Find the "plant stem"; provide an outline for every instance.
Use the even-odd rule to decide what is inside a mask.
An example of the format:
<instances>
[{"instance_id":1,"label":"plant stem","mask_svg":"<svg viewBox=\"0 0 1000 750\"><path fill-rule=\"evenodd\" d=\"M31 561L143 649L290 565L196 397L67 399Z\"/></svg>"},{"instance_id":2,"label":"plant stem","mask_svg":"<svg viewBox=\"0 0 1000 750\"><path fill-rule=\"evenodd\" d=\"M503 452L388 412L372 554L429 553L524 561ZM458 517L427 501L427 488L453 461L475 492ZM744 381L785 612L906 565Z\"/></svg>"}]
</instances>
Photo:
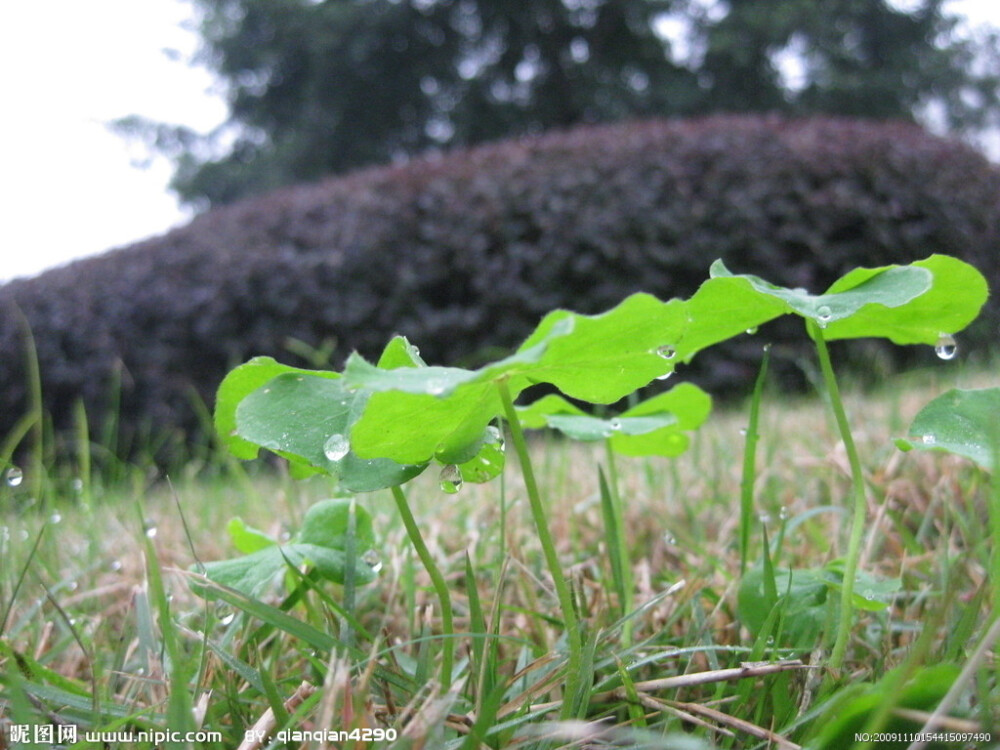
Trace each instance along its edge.
<instances>
[{"instance_id":1,"label":"plant stem","mask_svg":"<svg viewBox=\"0 0 1000 750\"><path fill-rule=\"evenodd\" d=\"M749 545L753 506L753 494L756 475L756 450L759 439L758 431L760 404L769 362L770 348L769 343L764 349L764 353L759 373L756 381L750 406L749 419L746 431L741 485L740 538L741 575L746 573L749 559Z\"/></svg>"},{"instance_id":2,"label":"plant stem","mask_svg":"<svg viewBox=\"0 0 1000 750\"><path fill-rule=\"evenodd\" d=\"M611 564L617 567L621 578L622 614L624 619L622 641L624 649L631 648L632 642L633 620L630 616L633 604L633 588L632 571L628 554L627 538L625 534L623 505L618 487L618 474L614 452L609 438L605 443L608 472L608 483L615 524L616 544L609 544L609 548L614 550L615 558Z\"/></svg>"},{"instance_id":3,"label":"plant stem","mask_svg":"<svg viewBox=\"0 0 1000 750\"><path fill-rule=\"evenodd\" d=\"M830 666L835 672L842 667L849 639L853 613L853 592L860 555L867 510L864 478L860 460L848 422L827 347L820 327L809 319L807 326L815 342L821 370L836 422L844 444L851 472L853 501L852 520L842 586L838 629L830 660Z\"/></svg>"},{"instance_id":4,"label":"plant stem","mask_svg":"<svg viewBox=\"0 0 1000 750\"><path fill-rule=\"evenodd\" d=\"M392 494L408 535L425 569L429 575L440 602L442 618L443 645L442 650L441 679L442 692L446 692L451 688L454 654L454 641L453 616L449 589L441 571L436 565L425 543L411 511L405 495L401 487L397 485L391 487Z\"/></svg>"},{"instance_id":5,"label":"plant stem","mask_svg":"<svg viewBox=\"0 0 1000 750\"><path fill-rule=\"evenodd\" d=\"M506 380L499 380L497 386L511 434L512 442L518 457L535 526L560 604L566 629L569 649L569 662L567 666L567 681L562 719L570 718L576 697L576 687L581 677L580 670L582 659L582 638L570 590L563 575L533 470L522 428L516 413Z\"/></svg>"}]
</instances>

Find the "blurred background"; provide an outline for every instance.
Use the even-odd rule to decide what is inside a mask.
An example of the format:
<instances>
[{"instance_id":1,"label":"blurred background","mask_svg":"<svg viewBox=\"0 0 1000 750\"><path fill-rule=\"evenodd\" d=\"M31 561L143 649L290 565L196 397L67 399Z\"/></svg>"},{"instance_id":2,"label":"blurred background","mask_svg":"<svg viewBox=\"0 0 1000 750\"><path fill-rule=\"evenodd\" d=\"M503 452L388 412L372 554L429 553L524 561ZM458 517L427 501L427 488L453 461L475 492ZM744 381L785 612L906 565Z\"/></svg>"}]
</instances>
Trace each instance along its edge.
<instances>
[{"instance_id":1,"label":"blurred background","mask_svg":"<svg viewBox=\"0 0 1000 750\"><path fill-rule=\"evenodd\" d=\"M378 163L405 160L416 154L577 124L637 117L771 111L913 118L933 131L966 138L1000 161L1000 47L997 42L1000 4L992 0L341 0L93 0L88 3L16 3L4 8L1 51L8 105L0 145L6 194L0 282L167 231L201 210L262 191Z\"/></svg>"}]
</instances>

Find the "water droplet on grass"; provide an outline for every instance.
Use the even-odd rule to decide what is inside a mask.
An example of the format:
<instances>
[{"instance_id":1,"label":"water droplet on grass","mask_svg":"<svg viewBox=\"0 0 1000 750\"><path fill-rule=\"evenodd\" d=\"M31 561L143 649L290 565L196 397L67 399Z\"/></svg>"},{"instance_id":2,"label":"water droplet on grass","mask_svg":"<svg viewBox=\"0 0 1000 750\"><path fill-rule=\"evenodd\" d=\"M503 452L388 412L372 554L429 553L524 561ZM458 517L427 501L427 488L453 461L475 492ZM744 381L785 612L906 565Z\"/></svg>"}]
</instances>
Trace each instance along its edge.
<instances>
[{"instance_id":1,"label":"water droplet on grass","mask_svg":"<svg viewBox=\"0 0 1000 750\"><path fill-rule=\"evenodd\" d=\"M369 549L361 557L362 561L371 568L373 572L377 573L382 569L383 565L381 558L378 552L373 549Z\"/></svg>"},{"instance_id":2,"label":"water droplet on grass","mask_svg":"<svg viewBox=\"0 0 1000 750\"><path fill-rule=\"evenodd\" d=\"M228 625L232 623L236 616L235 612L230 611L226 614L222 615L219 619L219 623L224 626Z\"/></svg>"},{"instance_id":3,"label":"water droplet on grass","mask_svg":"<svg viewBox=\"0 0 1000 750\"><path fill-rule=\"evenodd\" d=\"M62 517L60 513L56 512L50 516L49 521L53 524L58 524L62 521Z\"/></svg>"},{"instance_id":4,"label":"water droplet on grass","mask_svg":"<svg viewBox=\"0 0 1000 750\"><path fill-rule=\"evenodd\" d=\"M442 467L439 477L440 486L443 491L449 494L454 494L459 491L463 483L463 479L459 467L453 464L449 464Z\"/></svg>"},{"instance_id":5,"label":"water droplet on grass","mask_svg":"<svg viewBox=\"0 0 1000 750\"><path fill-rule=\"evenodd\" d=\"M158 531L157 527L154 520L149 519L144 520L144 532L147 538L153 539L157 535Z\"/></svg>"},{"instance_id":6,"label":"water droplet on grass","mask_svg":"<svg viewBox=\"0 0 1000 750\"><path fill-rule=\"evenodd\" d=\"M324 454L328 460L336 462L344 458L350 450L349 440L343 434L335 433L329 437L324 445Z\"/></svg>"},{"instance_id":7,"label":"water droplet on grass","mask_svg":"<svg viewBox=\"0 0 1000 750\"><path fill-rule=\"evenodd\" d=\"M23 471L18 467L12 466L6 471L5 480L8 485L12 487L17 487L23 482Z\"/></svg>"},{"instance_id":8,"label":"water droplet on grass","mask_svg":"<svg viewBox=\"0 0 1000 750\"><path fill-rule=\"evenodd\" d=\"M673 359L676 355L676 350L674 346L670 345L664 345L657 348L656 353L659 356L665 359L669 360Z\"/></svg>"},{"instance_id":9,"label":"water droplet on grass","mask_svg":"<svg viewBox=\"0 0 1000 750\"><path fill-rule=\"evenodd\" d=\"M764 512L759 515L759 520L762 525L767 525L771 523L771 518L770 513Z\"/></svg>"},{"instance_id":10,"label":"water droplet on grass","mask_svg":"<svg viewBox=\"0 0 1000 750\"><path fill-rule=\"evenodd\" d=\"M663 535L663 539L664 543L670 546L676 546L678 540L670 533L666 531Z\"/></svg>"},{"instance_id":11,"label":"water droplet on grass","mask_svg":"<svg viewBox=\"0 0 1000 750\"><path fill-rule=\"evenodd\" d=\"M111 571L116 572L120 571L123 568L121 560L115 560L110 563L109 567Z\"/></svg>"},{"instance_id":12,"label":"water droplet on grass","mask_svg":"<svg viewBox=\"0 0 1000 750\"><path fill-rule=\"evenodd\" d=\"M957 345L952 335L941 333L935 347L935 352L938 357L943 360L951 360L956 356L957 350Z\"/></svg>"},{"instance_id":13,"label":"water droplet on grass","mask_svg":"<svg viewBox=\"0 0 1000 750\"><path fill-rule=\"evenodd\" d=\"M791 516L786 506L782 506L779 511L778 517L780 521L786 521Z\"/></svg>"}]
</instances>

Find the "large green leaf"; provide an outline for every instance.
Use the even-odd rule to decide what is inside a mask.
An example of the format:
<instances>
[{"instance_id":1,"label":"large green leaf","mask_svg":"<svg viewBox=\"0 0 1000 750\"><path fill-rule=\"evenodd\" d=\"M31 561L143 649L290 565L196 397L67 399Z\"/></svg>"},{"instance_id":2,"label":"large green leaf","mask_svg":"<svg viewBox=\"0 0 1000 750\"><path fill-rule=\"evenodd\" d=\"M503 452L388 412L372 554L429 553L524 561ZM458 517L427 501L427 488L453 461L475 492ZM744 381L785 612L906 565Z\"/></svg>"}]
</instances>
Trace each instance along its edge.
<instances>
[{"instance_id":1,"label":"large green leaf","mask_svg":"<svg viewBox=\"0 0 1000 750\"><path fill-rule=\"evenodd\" d=\"M509 357L476 370L436 367L379 369L356 354L349 358L344 371L344 381L348 388L371 394L363 414L353 426L350 435L351 446L360 455L386 457L404 464L422 463L435 459L445 464L461 464L473 459L483 446L489 424L502 410L496 383L504 379L514 396L533 382L527 375L541 358L551 340L568 334L575 323L571 318L552 326L547 335Z\"/></svg>"},{"instance_id":2,"label":"large green leaf","mask_svg":"<svg viewBox=\"0 0 1000 750\"><path fill-rule=\"evenodd\" d=\"M703 424L711 412L712 401L709 395L693 384L682 382L669 391L646 400L627 410L620 417L621 421L637 421L665 414L673 415L675 422L650 431L629 433L623 430L611 437L612 448L623 455L636 456L658 455L663 456L678 456L688 449L690 440L687 433L695 430Z\"/></svg>"},{"instance_id":3,"label":"large green leaf","mask_svg":"<svg viewBox=\"0 0 1000 750\"><path fill-rule=\"evenodd\" d=\"M824 331L824 338L830 340L867 337L883 337L899 344L936 344L943 335L951 335L968 325L978 314L988 295L985 279L976 269L960 260L945 255L935 255L909 265L855 269L837 281L823 294L815 295L801 289L790 289L778 286L751 275L733 275L721 261L716 261L710 270L713 279L744 279L758 296L778 300L785 305L787 311L812 320Z\"/></svg>"},{"instance_id":4,"label":"large green leaf","mask_svg":"<svg viewBox=\"0 0 1000 750\"><path fill-rule=\"evenodd\" d=\"M240 558L204 563L205 573L209 579L252 596L258 596L277 579L289 565L312 567L323 579L342 584L347 567L346 548L351 501L343 499L330 499L314 504L306 513L301 531L293 541L283 545L272 544L266 545L262 539L257 542L262 545L255 551ZM355 581L362 584L374 581L376 572L361 560L361 553L374 546L375 541L371 517L365 509L355 505L355 549L359 550L358 558L355 562ZM240 539L244 541L244 528L240 522L235 528ZM208 588L198 587L201 592L211 592Z\"/></svg>"},{"instance_id":5,"label":"large green leaf","mask_svg":"<svg viewBox=\"0 0 1000 750\"><path fill-rule=\"evenodd\" d=\"M1000 388L972 390L953 389L932 400L916 416L909 430L911 441L897 441L901 448L907 449L942 450L966 457L988 470L992 470L1000 453Z\"/></svg>"},{"instance_id":6,"label":"large green leaf","mask_svg":"<svg viewBox=\"0 0 1000 750\"><path fill-rule=\"evenodd\" d=\"M341 377L333 379L301 373L286 373L277 376L245 397L236 409L237 430L240 438L296 460L302 460L338 477L343 488L355 492L371 491L403 483L423 470L424 466L402 465L386 458L362 459L351 449L349 437L350 426L361 412L369 393L349 388Z\"/></svg>"},{"instance_id":7,"label":"large green leaf","mask_svg":"<svg viewBox=\"0 0 1000 750\"><path fill-rule=\"evenodd\" d=\"M305 370L284 365L269 357L256 357L234 369L224 378L217 392L214 419L216 431L223 443L236 457L243 459L255 459L259 452L259 446L239 435L237 427L236 413L240 403L245 397L279 375L287 373L304 373L315 377L332 378L340 378L339 373Z\"/></svg>"}]
</instances>

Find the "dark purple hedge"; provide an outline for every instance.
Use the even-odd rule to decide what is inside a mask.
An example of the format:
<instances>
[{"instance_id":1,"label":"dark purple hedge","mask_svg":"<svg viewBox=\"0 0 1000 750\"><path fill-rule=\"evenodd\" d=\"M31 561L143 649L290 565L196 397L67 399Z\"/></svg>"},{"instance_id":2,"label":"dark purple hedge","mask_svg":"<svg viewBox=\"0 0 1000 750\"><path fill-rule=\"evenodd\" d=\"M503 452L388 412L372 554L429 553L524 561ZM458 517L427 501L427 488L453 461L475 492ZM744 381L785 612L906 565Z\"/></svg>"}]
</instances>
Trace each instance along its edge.
<instances>
[{"instance_id":1,"label":"dark purple hedge","mask_svg":"<svg viewBox=\"0 0 1000 750\"><path fill-rule=\"evenodd\" d=\"M965 145L928 135L913 125L828 119L793 121L762 117L718 117L692 121L650 122L580 129L438 156L282 191L209 213L164 236L0 287L0 436L25 412L24 343L15 307L20 308L36 338L46 404L57 427L67 426L73 401L82 398L94 423L100 422L115 382L121 381L121 430L161 433L196 429L193 397L211 406L215 389L229 368L258 353L303 365L286 347L289 336L315 344L330 336L337 340L336 365L353 349L374 357L391 334L406 334L432 363L470 363L517 344L547 311L559 306L592 313L611 307L632 291L644 289L664 298L690 295L705 278L711 261L721 257L736 272L753 272L782 284L820 290L852 266L909 262L939 251L962 257L984 271L995 289L1000 281L1000 171ZM688 372L710 388L749 390L763 340L790 341L802 335L783 324L701 355ZM1000 318L994 304L964 341L990 341Z\"/></svg>"}]
</instances>

